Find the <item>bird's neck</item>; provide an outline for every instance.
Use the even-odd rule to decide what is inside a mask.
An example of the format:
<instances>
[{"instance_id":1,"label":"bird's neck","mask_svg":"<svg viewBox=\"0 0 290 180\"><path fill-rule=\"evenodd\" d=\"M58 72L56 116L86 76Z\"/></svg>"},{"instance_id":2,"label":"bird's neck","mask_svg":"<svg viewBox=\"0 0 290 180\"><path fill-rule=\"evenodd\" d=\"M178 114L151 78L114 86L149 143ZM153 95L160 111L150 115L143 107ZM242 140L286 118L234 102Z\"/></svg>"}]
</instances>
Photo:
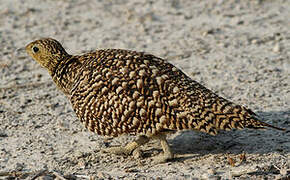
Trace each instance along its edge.
<instances>
[{"instance_id":1,"label":"bird's neck","mask_svg":"<svg viewBox=\"0 0 290 180\"><path fill-rule=\"evenodd\" d=\"M59 89L63 91L66 95L69 95L74 83L76 81L79 70L82 64L81 63L78 59L73 56L67 56L67 57L59 62L54 69L54 71L51 71L50 74L51 75L53 80Z\"/></svg>"}]
</instances>

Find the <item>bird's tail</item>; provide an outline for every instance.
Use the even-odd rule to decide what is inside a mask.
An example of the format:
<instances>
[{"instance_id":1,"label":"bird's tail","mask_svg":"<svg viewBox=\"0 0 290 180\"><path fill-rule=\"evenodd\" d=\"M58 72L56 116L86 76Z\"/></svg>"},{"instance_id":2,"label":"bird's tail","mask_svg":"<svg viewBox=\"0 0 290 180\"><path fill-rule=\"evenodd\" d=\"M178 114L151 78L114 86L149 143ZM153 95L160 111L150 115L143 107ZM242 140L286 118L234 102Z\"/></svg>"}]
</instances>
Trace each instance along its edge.
<instances>
[{"instance_id":1,"label":"bird's tail","mask_svg":"<svg viewBox=\"0 0 290 180\"><path fill-rule=\"evenodd\" d=\"M258 129L265 129L263 128L268 127L278 130L284 131L287 129L283 128L277 127L261 121L256 118L257 117L252 117L251 119L252 123L251 124L247 124L246 128L247 126L247 128Z\"/></svg>"},{"instance_id":2,"label":"bird's tail","mask_svg":"<svg viewBox=\"0 0 290 180\"><path fill-rule=\"evenodd\" d=\"M252 111L251 110L244 107L225 100L224 99L220 99L216 102L220 105L219 112L215 115L217 115L216 126L219 129L225 130L229 130L234 128L241 129L245 128L260 129L264 129L265 127L269 127L275 129L283 131L287 130L283 128L276 127L267 123L263 122L259 120L257 115Z\"/></svg>"}]
</instances>

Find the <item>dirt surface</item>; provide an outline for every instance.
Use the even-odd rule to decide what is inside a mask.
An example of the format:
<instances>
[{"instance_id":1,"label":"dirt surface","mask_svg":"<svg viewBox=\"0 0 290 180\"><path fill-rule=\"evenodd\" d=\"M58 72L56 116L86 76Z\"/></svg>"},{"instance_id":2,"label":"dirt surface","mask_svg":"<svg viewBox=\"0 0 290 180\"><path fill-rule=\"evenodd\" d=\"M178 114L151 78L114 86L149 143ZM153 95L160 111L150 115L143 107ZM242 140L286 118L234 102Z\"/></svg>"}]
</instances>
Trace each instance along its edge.
<instances>
[{"instance_id":1,"label":"dirt surface","mask_svg":"<svg viewBox=\"0 0 290 180\"><path fill-rule=\"evenodd\" d=\"M0 0L0 178L12 178L29 179L38 178L51 179L55 178L80 179L94 178L99 179L144 179L188 179L192 178L203 179L266 179L285 179L290 173L290 29L290 0L227 0L213 1L161 0L155 1L123 0L115 1L101 0L97 1L79 0ZM126 136L110 139L93 134L84 129L75 115L68 100L54 85L48 73L22 51L18 50L30 42L41 37L52 37L61 41L69 53L76 54L99 48L122 48L148 52L166 59L181 68L193 78L222 96L252 109L266 122L288 129L284 132L273 130L250 130L222 132L215 137L201 133L189 131L176 133L169 137L169 142L177 156L175 160L162 164L153 164L152 157L162 151L160 145L155 140L142 147L143 155L139 157L126 157L101 153L100 150L110 145L124 145L135 138Z\"/></svg>"}]
</instances>

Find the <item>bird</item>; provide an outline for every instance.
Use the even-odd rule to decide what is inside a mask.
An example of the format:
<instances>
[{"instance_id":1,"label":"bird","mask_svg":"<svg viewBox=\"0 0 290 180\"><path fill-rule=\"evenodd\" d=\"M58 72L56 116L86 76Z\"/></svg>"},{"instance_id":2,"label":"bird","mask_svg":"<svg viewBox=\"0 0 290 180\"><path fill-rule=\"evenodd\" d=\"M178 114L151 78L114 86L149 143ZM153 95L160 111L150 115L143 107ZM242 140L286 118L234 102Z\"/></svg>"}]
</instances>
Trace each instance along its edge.
<instances>
[{"instance_id":1,"label":"bird","mask_svg":"<svg viewBox=\"0 0 290 180\"><path fill-rule=\"evenodd\" d=\"M268 127L280 130L286 130L261 121L258 116L250 109L232 102L218 95L188 76L181 70L166 60L148 53L122 49L101 49L85 53L81 55L69 55L60 43L52 38L42 38L29 43L25 48L27 53L43 67L47 70L55 84L67 97L70 101L73 109L78 118L87 129L99 135L110 137L116 137L124 134L137 136L136 140L124 146L108 147L103 151L109 153L130 155L139 147L154 139L159 139L163 152L154 157L154 162L161 163L166 162L174 158L174 154L171 149L166 138L168 134L183 130L193 130L215 135L221 130L242 129L246 128L261 129Z\"/></svg>"}]
</instances>

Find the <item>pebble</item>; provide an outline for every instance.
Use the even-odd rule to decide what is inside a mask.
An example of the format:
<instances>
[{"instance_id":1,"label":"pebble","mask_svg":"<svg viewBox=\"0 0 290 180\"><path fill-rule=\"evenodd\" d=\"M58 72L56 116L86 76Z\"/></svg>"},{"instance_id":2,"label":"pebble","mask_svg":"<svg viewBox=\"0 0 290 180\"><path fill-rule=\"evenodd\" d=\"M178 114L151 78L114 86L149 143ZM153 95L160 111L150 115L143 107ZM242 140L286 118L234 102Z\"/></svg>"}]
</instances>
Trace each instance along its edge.
<instances>
[{"instance_id":1,"label":"pebble","mask_svg":"<svg viewBox=\"0 0 290 180\"><path fill-rule=\"evenodd\" d=\"M258 43L258 39L254 39L250 42L253 44L257 44Z\"/></svg>"},{"instance_id":2,"label":"pebble","mask_svg":"<svg viewBox=\"0 0 290 180\"><path fill-rule=\"evenodd\" d=\"M277 53L281 51L281 48L279 44L278 43L274 45L276 46L273 47L273 52L276 52Z\"/></svg>"},{"instance_id":3,"label":"pebble","mask_svg":"<svg viewBox=\"0 0 290 180\"><path fill-rule=\"evenodd\" d=\"M208 172L208 174L215 175L216 174L216 170L214 169L209 169Z\"/></svg>"}]
</instances>

